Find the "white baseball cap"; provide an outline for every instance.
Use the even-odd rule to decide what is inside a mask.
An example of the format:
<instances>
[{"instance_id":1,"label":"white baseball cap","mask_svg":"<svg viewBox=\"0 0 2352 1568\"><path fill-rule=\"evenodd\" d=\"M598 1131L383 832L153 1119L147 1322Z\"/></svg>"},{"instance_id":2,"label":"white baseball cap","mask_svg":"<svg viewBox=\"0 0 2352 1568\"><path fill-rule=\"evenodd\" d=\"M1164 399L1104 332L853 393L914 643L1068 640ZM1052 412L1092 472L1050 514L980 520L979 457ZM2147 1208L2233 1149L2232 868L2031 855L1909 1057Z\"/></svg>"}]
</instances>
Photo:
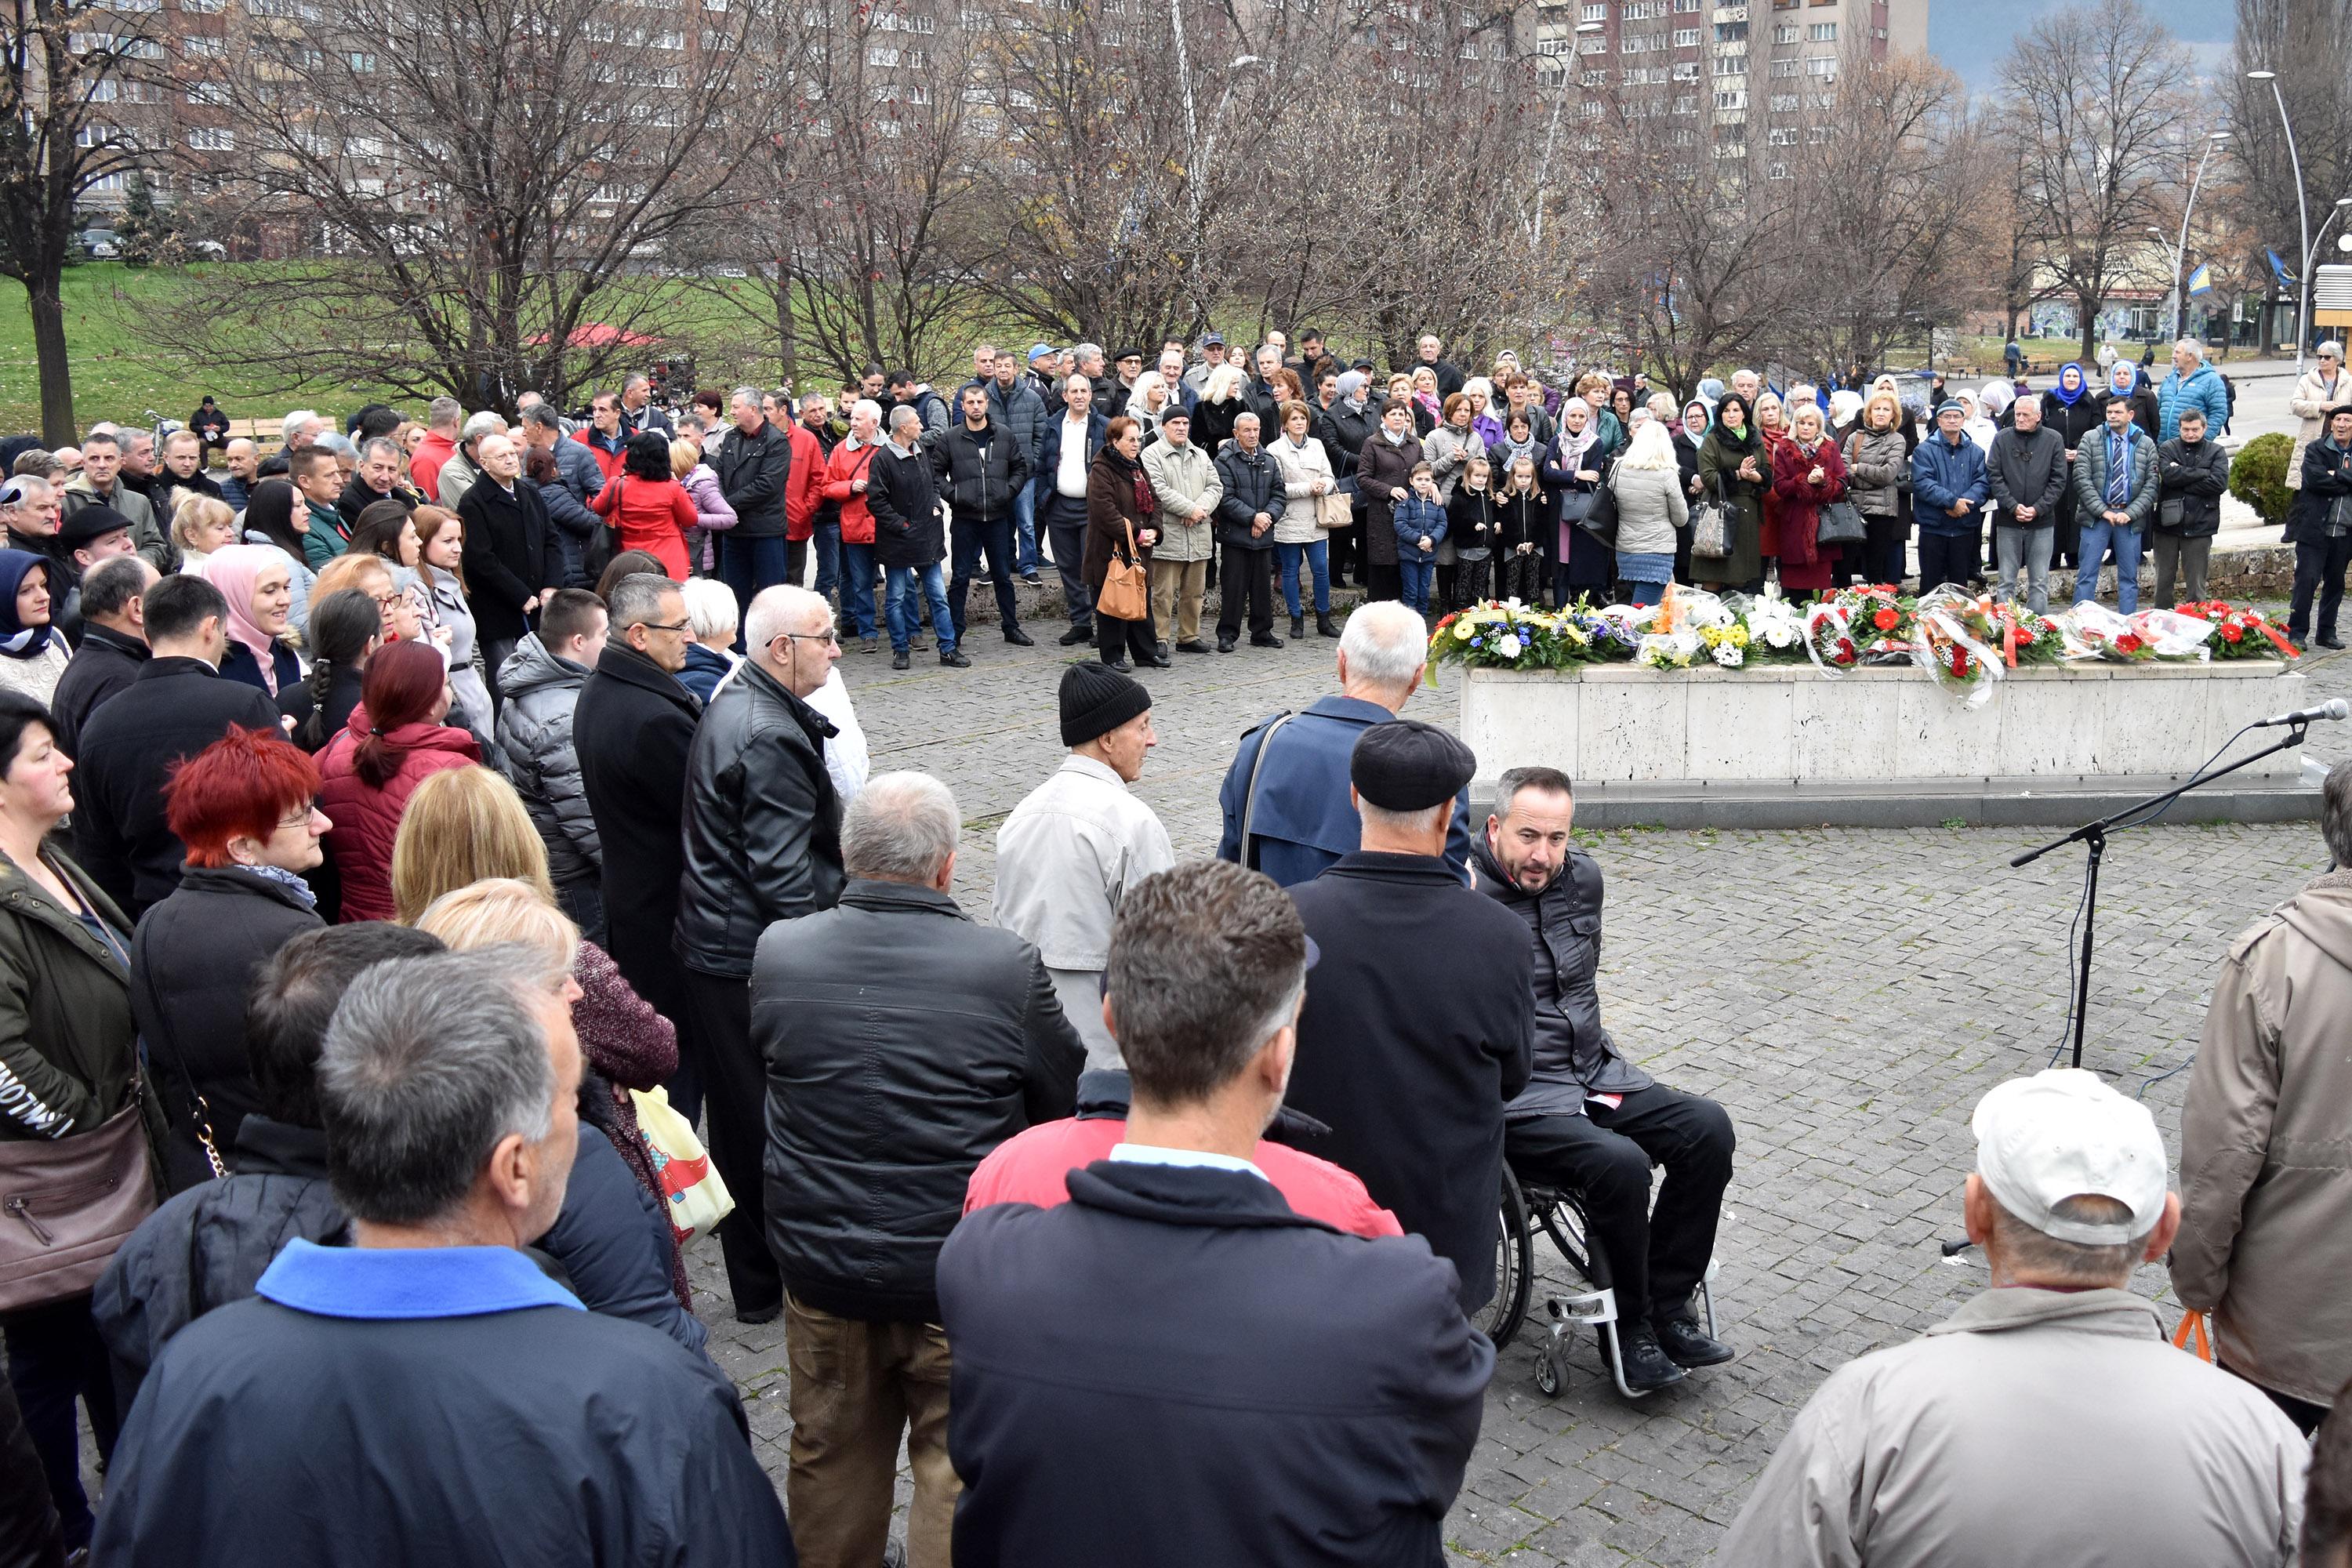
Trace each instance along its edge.
<instances>
[{"instance_id":1,"label":"white baseball cap","mask_svg":"<svg viewBox=\"0 0 2352 1568\"><path fill-rule=\"evenodd\" d=\"M2144 1106L2121 1095L2087 1070L2063 1068L1998 1084L1979 1101L1970 1123L1978 1140L1978 1173L2004 1208L2032 1228L2055 1239L2090 1246L2120 1245L2149 1234L2162 1214L2168 1191L2166 1152L2153 1117ZM2053 1211L2066 1199L2086 1195L2107 1196L2130 1210L2129 1223L2097 1224L2060 1218Z\"/></svg>"}]
</instances>

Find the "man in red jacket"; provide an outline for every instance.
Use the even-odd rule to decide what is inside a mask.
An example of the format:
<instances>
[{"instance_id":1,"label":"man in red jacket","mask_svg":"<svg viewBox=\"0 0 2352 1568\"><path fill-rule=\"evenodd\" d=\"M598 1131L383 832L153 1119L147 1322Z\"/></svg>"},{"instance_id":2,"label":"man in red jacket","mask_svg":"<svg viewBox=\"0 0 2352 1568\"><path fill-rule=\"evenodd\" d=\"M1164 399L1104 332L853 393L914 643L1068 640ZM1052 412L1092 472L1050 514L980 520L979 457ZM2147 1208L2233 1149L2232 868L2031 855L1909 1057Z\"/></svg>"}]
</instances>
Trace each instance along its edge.
<instances>
[{"instance_id":1,"label":"man in red jacket","mask_svg":"<svg viewBox=\"0 0 2352 1568\"><path fill-rule=\"evenodd\" d=\"M773 422L788 434L793 455L785 486L787 558L787 581L796 584L803 581L817 514L824 501L828 456L815 433L800 421L789 417L787 403L787 416Z\"/></svg>"},{"instance_id":2,"label":"man in red jacket","mask_svg":"<svg viewBox=\"0 0 2352 1568\"><path fill-rule=\"evenodd\" d=\"M859 399L851 409L850 435L835 446L827 460L824 495L839 505L842 546L841 574L842 609L855 624L860 653L872 653L879 647L874 597L876 574L874 522L866 500L868 471L880 444L880 405L869 399Z\"/></svg>"}]
</instances>

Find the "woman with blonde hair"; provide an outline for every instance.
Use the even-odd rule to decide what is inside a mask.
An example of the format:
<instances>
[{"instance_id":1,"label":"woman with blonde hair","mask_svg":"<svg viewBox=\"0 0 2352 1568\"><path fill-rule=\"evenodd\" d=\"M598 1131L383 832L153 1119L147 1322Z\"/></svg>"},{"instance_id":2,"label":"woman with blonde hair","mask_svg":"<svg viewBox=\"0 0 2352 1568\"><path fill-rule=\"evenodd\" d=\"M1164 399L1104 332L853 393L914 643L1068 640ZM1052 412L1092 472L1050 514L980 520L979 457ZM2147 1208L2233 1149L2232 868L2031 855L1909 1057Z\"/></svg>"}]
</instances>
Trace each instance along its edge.
<instances>
[{"instance_id":1,"label":"woman with blonde hair","mask_svg":"<svg viewBox=\"0 0 2352 1568\"><path fill-rule=\"evenodd\" d=\"M1864 519L1867 538L1862 551L1861 572L1865 582L1875 584L1899 585L1905 575L1908 526L1902 515L1902 484L1909 473L1909 452L1903 432L1904 411L1895 391L1874 389L1863 402L1858 426L1846 437L1842 452L1846 467L1849 496Z\"/></svg>"},{"instance_id":2,"label":"woman with blonde hair","mask_svg":"<svg viewBox=\"0 0 2352 1568\"><path fill-rule=\"evenodd\" d=\"M562 1210L541 1246L566 1268L575 1290L594 1310L643 1321L698 1351L707 1334L691 1314L691 1296L655 1156L644 1138L628 1089L655 1087L654 1064L664 1059L676 1070L675 1028L636 998L573 923L526 880L492 877L450 891L435 900L414 925L459 952L517 943L545 955L551 973L562 975L583 1061L577 1100L583 1138ZM649 1221L658 1217L667 1239L658 1275L639 1247L638 1219L626 1206L632 1179ZM616 1016L592 996L589 974L598 963L635 1012ZM609 1144L627 1179L596 1150L590 1131ZM667 1276L667 1293L649 1282Z\"/></svg>"},{"instance_id":3,"label":"woman with blonde hair","mask_svg":"<svg viewBox=\"0 0 2352 1568\"><path fill-rule=\"evenodd\" d=\"M555 906L544 843L512 784L490 769L452 769L425 778L410 795L394 838L391 859L391 883L395 921L415 925L426 908L443 894L490 877L521 880Z\"/></svg>"},{"instance_id":4,"label":"woman with blonde hair","mask_svg":"<svg viewBox=\"0 0 2352 1568\"><path fill-rule=\"evenodd\" d=\"M734 529L739 516L726 500L714 470L704 461L702 448L693 441L680 438L670 442L670 458L673 475L696 510L697 524L686 536L692 569L703 574L715 571L715 535Z\"/></svg>"},{"instance_id":5,"label":"woman with blonde hair","mask_svg":"<svg viewBox=\"0 0 2352 1568\"><path fill-rule=\"evenodd\" d=\"M1673 575L1677 535L1689 515L1674 445L1663 421L1654 418L1643 421L1633 432L1624 455L1611 468L1607 482L1616 500L1618 521L1615 561L1618 597L1638 607L1656 603Z\"/></svg>"},{"instance_id":6,"label":"woman with blonde hair","mask_svg":"<svg viewBox=\"0 0 2352 1568\"><path fill-rule=\"evenodd\" d=\"M171 541L182 552L181 573L203 575L205 564L214 553L241 542L236 512L225 500L198 493L190 493L180 502L171 521Z\"/></svg>"}]
</instances>

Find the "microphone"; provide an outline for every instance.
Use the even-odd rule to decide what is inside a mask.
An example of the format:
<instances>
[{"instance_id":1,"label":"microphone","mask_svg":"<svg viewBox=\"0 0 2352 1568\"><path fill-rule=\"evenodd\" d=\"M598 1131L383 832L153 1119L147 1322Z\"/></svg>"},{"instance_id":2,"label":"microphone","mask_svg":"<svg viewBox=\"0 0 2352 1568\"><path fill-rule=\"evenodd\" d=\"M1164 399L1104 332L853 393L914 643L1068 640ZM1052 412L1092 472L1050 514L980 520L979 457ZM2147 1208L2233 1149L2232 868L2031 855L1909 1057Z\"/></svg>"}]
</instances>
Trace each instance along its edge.
<instances>
[{"instance_id":1,"label":"microphone","mask_svg":"<svg viewBox=\"0 0 2352 1568\"><path fill-rule=\"evenodd\" d=\"M2352 703L2343 699L2334 699L2313 708L2287 712L2262 720L2251 727L2256 728L2298 726L2323 720L2340 721L2352 717Z\"/></svg>"}]
</instances>

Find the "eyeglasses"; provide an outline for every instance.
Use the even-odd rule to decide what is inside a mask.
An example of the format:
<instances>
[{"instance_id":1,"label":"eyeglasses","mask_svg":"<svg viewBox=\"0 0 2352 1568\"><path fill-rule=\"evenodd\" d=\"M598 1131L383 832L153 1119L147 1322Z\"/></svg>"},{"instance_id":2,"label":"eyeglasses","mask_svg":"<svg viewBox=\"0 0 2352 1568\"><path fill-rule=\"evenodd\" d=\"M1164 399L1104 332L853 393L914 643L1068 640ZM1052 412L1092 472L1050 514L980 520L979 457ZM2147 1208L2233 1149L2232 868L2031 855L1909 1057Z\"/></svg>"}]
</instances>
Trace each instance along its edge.
<instances>
[{"instance_id":1,"label":"eyeglasses","mask_svg":"<svg viewBox=\"0 0 2352 1568\"><path fill-rule=\"evenodd\" d=\"M279 829L284 829L306 826L318 811L316 801L314 800L301 806L299 812L280 819L277 825Z\"/></svg>"},{"instance_id":2,"label":"eyeglasses","mask_svg":"<svg viewBox=\"0 0 2352 1568\"><path fill-rule=\"evenodd\" d=\"M839 636L837 628L824 634L797 634L784 633L771 640L771 647L774 640L809 640L823 644L839 646Z\"/></svg>"},{"instance_id":3,"label":"eyeglasses","mask_svg":"<svg viewBox=\"0 0 2352 1568\"><path fill-rule=\"evenodd\" d=\"M692 624L688 621L674 624L668 624L650 622L638 623L646 630L679 634L685 634L690 631Z\"/></svg>"}]
</instances>

